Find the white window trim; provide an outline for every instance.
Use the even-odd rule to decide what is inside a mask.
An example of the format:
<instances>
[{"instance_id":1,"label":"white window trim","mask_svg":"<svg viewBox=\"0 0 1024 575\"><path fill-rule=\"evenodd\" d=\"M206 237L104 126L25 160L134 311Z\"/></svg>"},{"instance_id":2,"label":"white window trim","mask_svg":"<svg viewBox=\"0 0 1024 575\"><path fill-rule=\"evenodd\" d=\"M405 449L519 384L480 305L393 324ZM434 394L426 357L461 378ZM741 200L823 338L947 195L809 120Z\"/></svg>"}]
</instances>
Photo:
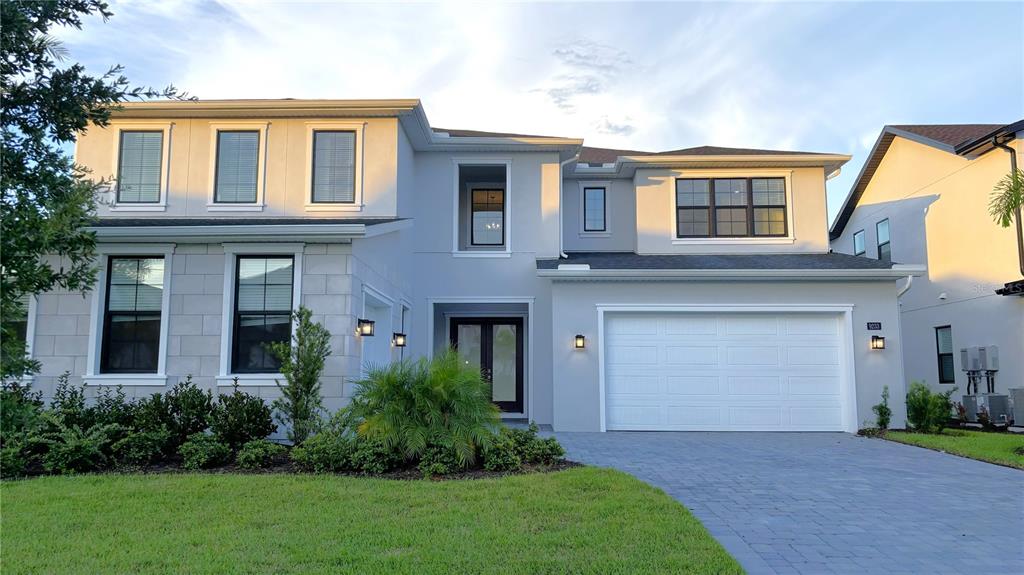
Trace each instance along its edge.
<instances>
[{"instance_id":1,"label":"white window trim","mask_svg":"<svg viewBox=\"0 0 1024 575\"><path fill-rule=\"evenodd\" d=\"M38 308L37 295L34 294L29 297L26 314L25 357L30 360L33 359L33 347L34 343L36 319ZM36 374L25 374L20 378L21 384L31 384L34 380Z\"/></svg>"},{"instance_id":2,"label":"white window trim","mask_svg":"<svg viewBox=\"0 0 1024 575\"><path fill-rule=\"evenodd\" d=\"M87 386L117 385L122 386L166 386L168 378L166 372L171 284L175 243L166 244L99 244L96 249L99 261L96 288L93 293L90 315L90 324L86 373L83 379ZM99 372L100 358L103 335L103 315L105 311L107 283L107 266L111 255L135 256L162 255L164 259L163 289L161 305L160 330L157 373L153 374L103 374Z\"/></svg>"},{"instance_id":3,"label":"white window trim","mask_svg":"<svg viewBox=\"0 0 1024 575\"><path fill-rule=\"evenodd\" d=\"M611 237L611 226L608 207L609 203L609 193L611 189L612 181L579 181L579 216L578 235L582 238L600 238ZM587 231L585 228L585 205L585 190L588 188L604 188L604 225L605 229L602 231Z\"/></svg>"},{"instance_id":4,"label":"white window trim","mask_svg":"<svg viewBox=\"0 0 1024 575\"><path fill-rule=\"evenodd\" d=\"M669 196L671 222L670 226L672 245L774 245L793 244L796 240L794 225L796 207L793 201L792 170L788 169L731 169L729 170L686 170L674 171L669 178L670 191ZM755 178L781 178L785 179L786 199L787 236L783 237L763 237L681 238L677 237L677 213L675 181L679 178L729 178L732 177ZM715 225L712 220L708 225ZM709 193L714 193L713 188Z\"/></svg>"},{"instance_id":5,"label":"white window trim","mask_svg":"<svg viewBox=\"0 0 1024 575\"><path fill-rule=\"evenodd\" d=\"M319 121L306 123L305 170L304 206L306 212L341 212L362 211L364 206L363 202L364 142L365 122L340 121L330 122ZM316 203L312 202L313 183L314 132L319 131L353 131L355 135L355 150L354 199L353 203L328 203L320 202Z\"/></svg>"},{"instance_id":6,"label":"white window trim","mask_svg":"<svg viewBox=\"0 0 1024 575\"><path fill-rule=\"evenodd\" d=\"M279 380L285 386L286 381L281 373L263 374L253 373L235 374L231 373L231 356L235 290L235 279L237 256L250 254L293 255L293 290L292 310L297 310L301 302L302 257L304 249L304 243L224 243L223 247L224 251L224 280L220 347L219 373L216 379L218 386L232 386L236 377L240 386L269 387L276 387ZM292 328L293 334L295 327L294 322Z\"/></svg>"},{"instance_id":7,"label":"white window trim","mask_svg":"<svg viewBox=\"0 0 1024 575\"><path fill-rule=\"evenodd\" d=\"M209 125L210 135L207 210L212 212L217 211L229 212L250 211L261 211L265 208L266 171L268 140L271 122L219 122ZM221 131L257 131L259 136L256 201L251 203L217 203L215 193L218 152L218 136Z\"/></svg>"},{"instance_id":8,"label":"white window trim","mask_svg":"<svg viewBox=\"0 0 1024 575\"><path fill-rule=\"evenodd\" d=\"M452 187L453 193L452 248L451 254L455 257L482 258L511 258L513 229L512 224L512 159L505 157L472 157L452 158L453 174L453 182ZM503 225L505 226L505 240L503 249L489 249L485 247L478 247L472 250L462 250L459 246L460 222L460 213L459 209L461 192L459 184L459 168L463 165L504 165L506 174L505 183L505 209Z\"/></svg>"},{"instance_id":9,"label":"white window trim","mask_svg":"<svg viewBox=\"0 0 1024 575\"><path fill-rule=\"evenodd\" d=\"M866 232L863 228L854 232L851 238L853 243L853 255L858 256L866 256ZM861 234L862 238L863 246L864 250L860 252L857 252L857 246L856 246L858 234Z\"/></svg>"},{"instance_id":10,"label":"white window trim","mask_svg":"<svg viewBox=\"0 0 1024 575\"><path fill-rule=\"evenodd\" d=\"M108 190L110 196L108 210L116 212L161 212L166 211L167 201L170 185L170 163L173 135L174 122L140 122L120 121L112 125L114 133L113 152L112 156L113 160L111 171L113 183ZM125 131L162 131L163 137L159 201L149 203L117 203L117 177L119 173L121 133Z\"/></svg>"}]
</instances>

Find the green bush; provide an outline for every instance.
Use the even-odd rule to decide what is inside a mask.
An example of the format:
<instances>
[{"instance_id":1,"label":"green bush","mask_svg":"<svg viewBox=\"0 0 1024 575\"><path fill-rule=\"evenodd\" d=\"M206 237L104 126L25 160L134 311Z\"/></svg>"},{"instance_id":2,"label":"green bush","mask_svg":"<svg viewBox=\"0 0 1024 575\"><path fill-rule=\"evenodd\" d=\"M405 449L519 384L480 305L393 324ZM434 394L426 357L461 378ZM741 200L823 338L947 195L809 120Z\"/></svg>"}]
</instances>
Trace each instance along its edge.
<instances>
[{"instance_id":1,"label":"green bush","mask_svg":"<svg viewBox=\"0 0 1024 575\"><path fill-rule=\"evenodd\" d=\"M19 441L10 441L0 448L0 478L5 479L24 475L29 464L29 457L24 448L24 444Z\"/></svg>"},{"instance_id":2,"label":"green bush","mask_svg":"<svg viewBox=\"0 0 1024 575\"><path fill-rule=\"evenodd\" d=\"M182 458L182 468L193 470L211 468L225 463L230 459L231 453L230 448L215 436L201 432L191 434L178 450Z\"/></svg>"},{"instance_id":3,"label":"green bush","mask_svg":"<svg viewBox=\"0 0 1024 575\"><path fill-rule=\"evenodd\" d=\"M273 422L271 409L262 399L239 391L236 385L232 394L219 396L210 414L209 422L211 431L232 448L236 449L254 440L264 439L276 431L277 427Z\"/></svg>"},{"instance_id":4,"label":"green bush","mask_svg":"<svg viewBox=\"0 0 1024 575\"><path fill-rule=\"evenodd\" d=\"M162 450L167 456L176 453L182 444L191 436L207 429L213 406L212 392L200 390L192 381L192 376L188 375L183 382L177 384L165 394L158 393L138 401L134 408L134 428L140 431L157 431L163 428L169 432L168 440Z\"/></svg>"},{"instance_id":5,"label":"green bush","mask_svg":"<svg viewBox=\"0 0 1024 575\"><path fill-rule=\"evenodd\" d=\"M907 394L907 419L914 430L925 433L938 433L945 427L951 418L952 410L951 396L955 392L956 388L943 393L933 392L921 382L913 382Z\"/></svg>"},{"instance_id":6,"label":"green bush","mask_svg":"<svg viewBox=\"0 0 1024 575\"><path fill-rule=\"evenodd\" d=\"M236 456L236 462L239 467L246 469L258 469L270 466L276 458L288 450L283 446L264 439L255 439L244 444L239 450Z\"/></svg>"},{"instance_id":7,"label":"green bush","mask_svg":"<svg viewBox=\"0 0 1024 575\"><path fill-rule=\"evenodd\" d=\"M360 437L355 440L355 448L351 457L352 468L370 474L382 474L400 467L404 462L403 456L383 442L378 440Z\"/></svg>"},{"instance_id":8,"label":"green bush","mask_svg":"<svg viewBox=\"0 0 1024 575\"><path fill-rule=\"evenodd\" d=\"M465 469L465 465L461 464L453 450L442 446L430 445L425 451L421 457L417 467L425 478L447 475Z\"/></svg>"},{"instance_id":9,"label":"green bush","mask_svg":"<svg viewBox=\"0 0 1024 575\"><path fill-rule=\"evenodd\" d=\"M6 447L10 443L15 443L23 445L28 436L34 432L40 424L43 405L40 392L32 392L28 385L21 385L17 382L0 386L0 446Z\"/></svg>"},{"instance_id":10,"label":"green bush","mask_svg":"<svg viewBox=\"0 0 1024 575\"><path fill-rule=\"evenodd\" d=\"M499 472L516 471L520 469L522 464L519 447L511 435L503 432L483 452L483 466L485 470Z\"/></svg>"},{"instance_id":11,"label":"green bush","mask_svg":"<svg viewBox=\"0 0 1024 575\"><path fill-rule=\"evenodd\" d=\"M93 412L87 405L84 389L84 384L80 386L72 386L69 382L70 372L65 372L59 377L50 406L50 412L63 424L70 427L78 427L84 429L90 428L94 423Z\"/></svg>"},{"instance_id":12,"label":"green bush","mask_svg":"<svg viewBox=\"0 0 1024 575\"><path fill-rule=\"evenodd\" d=\"M170 439L170 434L165 427L154 430L136 431L128 433L125 437L113 443L112 452L115 460L122 465L133 466L145 466L155 462L161 460L164 454L164 450Z\"/></svg>"},{"instance_id":13,"label":"green bush","mask_svg":"<svg viewBox=\"0 0 1024 575\"><path fill-rule=\"evenodd\" d=\"M326 358L330 355L330 333L322 324L312 321L312 312L302 306L291 315L295 327L291 342L272 343L267 348L281 362L280 371L288 385L276 382L282 396L273 402L278 420L288 428L288 436L297 446L318 430L323 410L320 379Z\"/></svg>"},{"instance_id":14,"label":"green bush","mask_svg":"<svg viewBox=\"0 0 1024 575\"><path fill-rule=\"evenodd\" d=\"M555 438L542 438L538 436L539 427L531 422L528 428L503 428L501 434L508 437L513 446L522 463L551 465L564 457L564 450Z\"/></svg>"},{"instance_id":15,"label":"green bush","mask_svg":"<svg viewBox=\"0 0 1024 575\"><path fill-rule=\"evenodd\" d=\"M876 415L876 425L878 429L884 430L888 429L891 419L892 411L888 404L889 396L889 389L887 385L883 387L881 403L877 404L871 408Z\"/></svg>"},{"instance_id":16,"label":"green bush","mask_svg":"<svg viewBox=\"0 0 1024 575\"><path fill-rule=\"evenodd\" d=\"M292 461L300 470L317 473L328 473L353 470L352 458L355 451L355 440L351 437L347 437L334 430L325 430L308 438L300 445L293 448L290 455Z\"/></svg>"},{"instance_id":17,"label":"green bush","mask_svg":"<svg viewBox=\"0 0 1024 575\"><path fill-rule=\"evenodd\" d=\"M107 450L115 433L121 431L117 424L96 424L84 430L77 425L67 425L54 413L46 412L43 417L49 421L48 430L30 438L31 443L43 446L45 450L42 456L43 466L48 472L66 474L94 471L104 468L108 463Z\"/></svg>"},{"instance_id":18,"label":"green bush","mask_svg":"<svg viewBox=\"0 0 1024 575\"><path fill-rule=\"evenodd\" d=\"M477 453L491 442L500 424L499 410L491 401L491 386L482 377L480 371L463 363L453 349L429 358L413 362L405 361L383 366L370 366L366 379L358 382L351 403L344 410L344 416L360 436L380 443L390 451L398 452L410 460L420 459L430 445L443 447L455 453L460 466L472 464Z\"/></svg>"},{"instance_id":19,"label":"green bush","mask_svg":"<svg viewBox=\"0 0 1024 575\"><path fill-rule=\"evenodd\" d=\"M115 388L103 387L99 389L93 406L89 408L91 417L94 424L116 424L126 430L134 427L136 404L127 400L121 385Z\"/></svg>"}]
</instances>

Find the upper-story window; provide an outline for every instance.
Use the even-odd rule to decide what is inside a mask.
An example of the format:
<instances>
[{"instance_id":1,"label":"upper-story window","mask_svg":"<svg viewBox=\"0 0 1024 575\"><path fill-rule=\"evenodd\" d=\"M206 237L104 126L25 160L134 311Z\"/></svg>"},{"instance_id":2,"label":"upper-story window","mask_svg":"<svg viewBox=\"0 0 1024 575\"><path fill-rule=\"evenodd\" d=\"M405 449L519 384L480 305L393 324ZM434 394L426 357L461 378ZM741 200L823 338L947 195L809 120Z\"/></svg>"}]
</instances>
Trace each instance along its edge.
<instances>
[{"instance_id":1,"label":"upper-story window","mask_svg":"<svg viewBox=\"0 0 1024 575\"><path fill-rule=\"evenodd\" d=\"M342 203L351 204L355 202L356 146L356 133L352 131L338 131L317 130L313 132L312 203Z\"/></svg>"},{"instance_id":2,"label":"upper-story window","mask_svg":"<svg viewBox=\"0 0 1024 575\"><path fill-rule=\"evenodd\" d=\"M500 246L504 245L505 193L503 189L473 188L471 190L471 246Z\"/></svg>"},{"instance_id":3,"label":"upper-story window","mask_svg":"<svg viewBox=\"0 0 1024 575\"><path fill-rule=\"evenodd\" d=\"M457 255L488 256L507 256L510 252L510 240L509 229L510 211L508 179L509 164L503 163L478 163L468 159L466 163L457 162L454 242L453 253Z\"/></svg>"},{"instance_id":4,"label":"upper-story window","mask_svg":"<svg viewBox=\"0 0 1024 575\"><path fill-rule=\"evenodd\" d=\"M606 187L584 187L583 192L583 232L603 232L607 231L606 217Z\"/></svg>"},{"instance_id":5,"label":"upper-story window","mask_svg":"<svg viewBox=\"0 0 1024 575\"><path fill-rule=\"evenodd\" d=\"M876 224L876 230L878 245L877 252L879 260L888 263L892 263L890 239L889 219L884 219Z\"/></svg>"},{"instance_id":6,"label":"upper-story window","mask_svg":"<svg viewBox=\"0 0 1024 575\"><path fill-rule=\"evenodd\" d=\"M859 230L853 234L854 255L859 256L866 254L865 235L865 230Z\"/></svg>"},{"instance_id":7,"label":"upper-story window","mask_svg":"<svg viewBox=\"0 0 1024 575\"><path fill-rule=\"evenodd\" d=\"M217 131L216 169L214 191L214 203L222 203L226 204L241 203L251 204L257 202L260 137L259 131Z\"/></svg>"},{"instance_id":8,"label":"upper-story window","mask_svg":"<svg viewBox=\"0 0 1024 575\"><path fill-rule=\"evenodd\" d=\"M717 178L676 179L677 238L725 237L778 237L787 235L786 192L784 178Z\"/></svg>"},{"instance_id":9,"label":"upper-story window","mask_svg":"<svg viewBox=\"0 0 1024 575\"><path fill-rule=\"evenodd\" d=\"M100 373L157 373L159 363L164 273L164 259L160 257L113 257L109 259L107 280L106 302L104 311L100 369Z\"/></svg>"},{"instance_id":10,"label":"upper-story window","mask_svg":"<svg viewBox=\"0 0 1024 575\"><path fill-rule=\"evenodd\" d=\"M116 201L120 204L132 204L155 203L160 202L163 150L163 140L164 132L159 130L121 130L120 134L116 191Z\"/></svg>"}]
</instances>

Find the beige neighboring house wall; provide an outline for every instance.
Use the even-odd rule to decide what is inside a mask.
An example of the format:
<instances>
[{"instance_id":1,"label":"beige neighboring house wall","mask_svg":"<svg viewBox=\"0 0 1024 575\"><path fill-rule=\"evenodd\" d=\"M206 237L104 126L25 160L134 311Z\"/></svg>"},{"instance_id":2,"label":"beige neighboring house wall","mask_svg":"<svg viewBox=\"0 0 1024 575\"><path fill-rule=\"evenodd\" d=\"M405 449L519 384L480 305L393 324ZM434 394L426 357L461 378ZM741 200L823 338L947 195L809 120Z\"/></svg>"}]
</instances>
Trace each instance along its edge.
<instances>
[{"instance_id":1,"label":"beige neighboring house wall","mask_svg":"<svg viewBox=\"0 0 1024 575\"><path fill-rule=\"evenodd\" d=\"M1024 297L997 295L994 291L1008 282L1020 279L1015 229L999 227L988 214L989 195L996 183L1010 171L1009 154L997 149L971 160L923 143L896 136L889 147L840 236L831 242L833 251L854 254L853 235L861 229L865 232L866 257L877 257L876 223L889 219L893 262L927 265L927 274L914 280L911 288L900 299L901 319L904 344L904 370L908 381L924 381L934 389L947 390L956 385L956 397L965 392L967 383L958 351L965 346L999 345L1001 367L996 380L996 390L1004 394L1009 387L1024 387ZM939 385L935 327L951 325L954 351L955 383ZM1024 146L1018 138L1010 143L1024 160Z\"/></svg>"}]
</instances>

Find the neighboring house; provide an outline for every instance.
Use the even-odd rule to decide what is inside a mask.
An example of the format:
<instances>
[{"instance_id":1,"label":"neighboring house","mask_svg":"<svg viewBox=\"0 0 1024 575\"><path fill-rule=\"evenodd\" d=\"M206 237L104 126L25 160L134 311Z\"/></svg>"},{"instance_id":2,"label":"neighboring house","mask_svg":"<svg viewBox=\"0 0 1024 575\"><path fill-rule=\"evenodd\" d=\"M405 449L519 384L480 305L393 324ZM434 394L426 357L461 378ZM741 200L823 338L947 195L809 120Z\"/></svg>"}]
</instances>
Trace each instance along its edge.
<instances>
[{"instance_id":1,"label":"neighboring house","mask_svg":"<svg viewBox=\"0 0 1024 575\"><path fill-rule=\"evenodd\" d=\"M75 158L96 176L116 178L96 224L101 279L90 294L46 293L33 302L26 331L43 369L34 381L47 395L65 370L90 386L122 385L132 397L162 391L190 373L205 388L224 389L234 383L267 399L276 396L277 365L262 344L290 337L289 311L305 304L334 335L322 385L328 409L344 406L365 365L426 356L455 343L461 356L493 379L493 398L509 418L528 418L561 430L651 429L682 430L854 430L869 420L885 384L893 388L894 425L902 425L904 409L896 290L920 269L828 252L825 181L850 158L846 155L704 147L653 153L583 147L580 139L432 129L418 100L361 101L243 100L127 104L105 128L92 128L79 139ZM372 321L373 335L356 333L359 320ZM873 336L885 337L885 349L871 350Z\"/></svg>"},{"instance_id":2,"label":"neighboring house","mask_svg":"<svg viewBox=\"0 0 1024 575\"><path fill-rule=\"evenodd\" d=\"M967 377L960 356L960 348L995 345L999 348L1000 369L996 377L995 390L1005 394L1008 387L1024 387L1024 256L1018 247L1019 227L1000 228L988 213L989 196L996 184L1010 172L1011 154L992 145L993 139L1022 153L1023 121L1008 125L909 125L885 126L830 231L832 251L860 255L868 259L926 264L927 270L900 298L905 373L908 380L924 381L934 389L948 390L956 386L958 396L967 392Z\"/></svg>"}]
</instances>

